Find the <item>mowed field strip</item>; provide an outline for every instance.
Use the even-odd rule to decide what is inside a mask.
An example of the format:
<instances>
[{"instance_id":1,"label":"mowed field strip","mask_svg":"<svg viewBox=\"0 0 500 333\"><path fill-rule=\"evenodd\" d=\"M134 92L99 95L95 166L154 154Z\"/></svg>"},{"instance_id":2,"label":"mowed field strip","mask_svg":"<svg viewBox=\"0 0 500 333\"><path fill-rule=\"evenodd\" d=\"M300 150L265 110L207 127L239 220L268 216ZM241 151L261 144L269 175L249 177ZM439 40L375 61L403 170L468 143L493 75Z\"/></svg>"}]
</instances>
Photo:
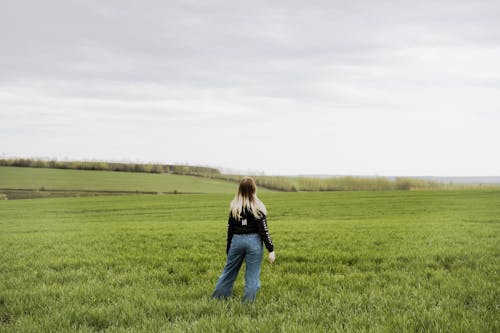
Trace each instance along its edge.
<instances>
[{"instance_id":1,"label":"mowed field strip","mask_svg":"<svg viewBox=\"0 0 500 333\"><path fill-rule=\"evenodd\" d=\"M500 252L500 191L420 191L305 193L258 193L269 209L268 220L277 255L277 264L271 267L263 261L261 280L262 287L255 305L245 306L239 303L243 292L243 278L239 275L234 292L234 298L225 302L211 301L210 296L225 259L225 242L228 204L237 185L233 184L230 193L218 194L142 195L0 201L0 332L323 332L500 332L500 289L499 284Z\"/></svg>"}]
</instances>

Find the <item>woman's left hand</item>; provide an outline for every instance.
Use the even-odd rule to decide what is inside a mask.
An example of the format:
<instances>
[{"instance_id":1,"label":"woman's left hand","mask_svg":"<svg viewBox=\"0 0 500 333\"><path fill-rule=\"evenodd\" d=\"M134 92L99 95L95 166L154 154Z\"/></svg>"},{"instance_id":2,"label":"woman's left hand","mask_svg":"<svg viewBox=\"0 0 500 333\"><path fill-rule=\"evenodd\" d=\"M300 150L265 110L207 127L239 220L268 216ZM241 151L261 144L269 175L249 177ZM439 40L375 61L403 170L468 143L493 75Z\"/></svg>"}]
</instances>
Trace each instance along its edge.
<instances>
[{"instance_id":1,"label":"woman's left hand","mask_svg":"<svg viewBox=\"0 0 500 333\"><path fill-rule=\"evenodd\" d=\"M275 256L275 252L273 251L269 253L269 263L272 265L275 261L276 257Z\"/></svg>"}]
</instances>

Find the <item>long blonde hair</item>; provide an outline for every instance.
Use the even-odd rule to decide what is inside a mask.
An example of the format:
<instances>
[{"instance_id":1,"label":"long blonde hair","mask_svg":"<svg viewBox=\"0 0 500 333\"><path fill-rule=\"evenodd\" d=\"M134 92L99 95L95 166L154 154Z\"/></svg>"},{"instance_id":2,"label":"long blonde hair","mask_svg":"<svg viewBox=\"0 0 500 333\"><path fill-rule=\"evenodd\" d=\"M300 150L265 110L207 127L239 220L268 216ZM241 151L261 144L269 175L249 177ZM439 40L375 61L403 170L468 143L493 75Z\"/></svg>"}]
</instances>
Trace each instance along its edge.
<instances>
[{"instance_id":1,"label":"long blonde hair","mask_svg":"<svg viewBox=\"0 0 500 333\"><path fill-rule=\"evenodd\" d=\"M260 199L256 196L256 185L254 179L250 177L244 177L240 182L238 191L235 196L230 205L230 210L231 214L235 219L239 219L241 216L241 212L246 208L250 209L253 215L258 218L268 214L265 206Z\"/></svg>"}]
</instances>

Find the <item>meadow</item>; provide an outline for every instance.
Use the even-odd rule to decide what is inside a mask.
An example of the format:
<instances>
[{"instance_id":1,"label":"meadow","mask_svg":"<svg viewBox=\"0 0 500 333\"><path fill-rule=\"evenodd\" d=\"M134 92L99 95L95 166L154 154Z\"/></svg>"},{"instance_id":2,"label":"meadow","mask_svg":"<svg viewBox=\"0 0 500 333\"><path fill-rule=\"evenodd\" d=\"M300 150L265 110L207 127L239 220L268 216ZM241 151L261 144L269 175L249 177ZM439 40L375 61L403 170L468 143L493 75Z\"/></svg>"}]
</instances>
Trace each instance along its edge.
<instances>
[{"instance_id":1,"label":"meadow","mask_svg":"<svg viewBox=\"0 0 500 333\"><path fill-rule=\"evenodd\" d=\"M262 264L261 287L256 304L244 305L240 302L243 292L243 273L238 277L233 298L227 301L216 301L209 298L225 260L225 244L228 203L233 193L118 196L16 200L0 201L0 332L336 332L500 332L500 289L499 285L500 243L500 191L492 190L477 191L398 191L298 193L263 192L258 194L268 206L270 231L275 243L277 259L276 265Z\"/></svg>"},{"instance_id":2,"label":"meadow","mask_svg":"<svg viewBox=\"0 0 500 333\"><path fill-rule=\"evenodd\" d=\"M45 168L11 167L0 166L0 193L4 193L10 198L26 197L63 196L78 196L87 194L100 195L107 193L113 194L118 192L122 194L133 193L231 193L236 189L234 183L226 181L193 176L170 174L159 174L124 172L77 170L66 170Z\"/></svg>"}]
</instances>

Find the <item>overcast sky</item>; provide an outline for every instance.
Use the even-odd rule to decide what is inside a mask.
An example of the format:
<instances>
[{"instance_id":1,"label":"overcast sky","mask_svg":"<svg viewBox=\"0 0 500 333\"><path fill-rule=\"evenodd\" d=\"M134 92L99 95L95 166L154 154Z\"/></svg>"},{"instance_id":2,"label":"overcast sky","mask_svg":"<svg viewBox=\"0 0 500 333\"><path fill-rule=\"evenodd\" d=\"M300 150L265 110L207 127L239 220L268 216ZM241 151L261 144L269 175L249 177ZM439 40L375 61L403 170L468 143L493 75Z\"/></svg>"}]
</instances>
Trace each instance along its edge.
<instances>
[{"instance_id":1,"label":"overcast sky","mask_svg":"<svg viewBox=\"0 0 500 333\"><path fill-rule=\"evenodd\" d=\"M312 174L484 176L500 174L500 0L342 1L101 1L48 1L0 0L0 155L8 156L178 163L214 166L242 172L263 172L267 174Z\"/></svg>"}]
</instances>

